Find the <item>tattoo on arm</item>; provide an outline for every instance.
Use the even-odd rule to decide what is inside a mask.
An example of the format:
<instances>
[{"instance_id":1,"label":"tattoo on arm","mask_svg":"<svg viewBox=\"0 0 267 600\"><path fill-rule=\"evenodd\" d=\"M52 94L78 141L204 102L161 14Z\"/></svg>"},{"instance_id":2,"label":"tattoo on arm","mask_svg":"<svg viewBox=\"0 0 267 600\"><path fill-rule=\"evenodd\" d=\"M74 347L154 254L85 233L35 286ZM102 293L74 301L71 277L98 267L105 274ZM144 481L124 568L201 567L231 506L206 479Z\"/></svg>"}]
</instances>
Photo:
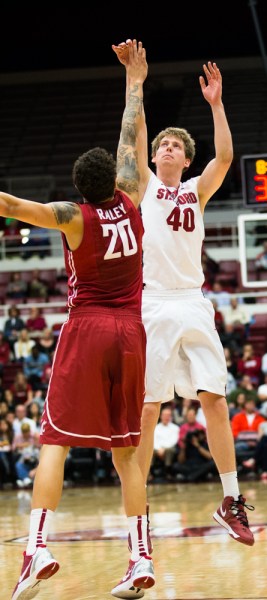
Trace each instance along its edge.
<instances>
[{"instance_id":1,"label":"tattoo on arm","mask_svg":"<svg viewBox=\"0 0 267 600\"><path fill-rule=\"evenodd\" d=\"M56 203L52 203L52 208L58 225L69 223L73 218L79 211L79 209L75 203L67 202L60 202Z\"/></svg>"},{"instance_id":2,"label":"tattoo on arm","mask_svg":"<svg viewBox=\"0 0 267 600\"><path fill-rule=\"evenodd\" d=\"M120 188L129 193L134 192L138 192L139 178L138 158L136 150L137 122L142 113L143 107L143 98L137 95L138 85L136 85L130 92L123 116L119 143L117 155L117 182Z\"/></svg>"}]
</instances>

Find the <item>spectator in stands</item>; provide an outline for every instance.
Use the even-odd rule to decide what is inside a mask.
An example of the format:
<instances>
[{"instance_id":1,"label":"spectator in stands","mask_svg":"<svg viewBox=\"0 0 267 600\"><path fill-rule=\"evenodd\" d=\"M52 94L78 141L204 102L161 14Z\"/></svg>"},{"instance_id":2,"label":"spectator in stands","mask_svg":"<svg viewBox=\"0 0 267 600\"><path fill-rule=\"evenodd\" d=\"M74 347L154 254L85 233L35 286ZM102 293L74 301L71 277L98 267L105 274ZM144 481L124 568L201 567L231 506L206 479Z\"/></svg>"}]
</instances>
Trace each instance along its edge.
<instances>
[{"instance_id":1,"label":"spectator in stands","mask_svg":"<svg viewBox=\"0 0 267 600\"><path fill-rule=\"evenodd\" d=\"M181 444L179 440L178 461L174 467L177 474L177 479L184 478L189 482L204 481L210 473L212 476L218 473L217 468L209 450L206 436L206 432L204 428L202 429L196 428L193 430L188 430L187 434L184 437Z\"/></svg>"},{"instance_id":2,"label":"spectator in stands","mask_svg":"<svg viewBox=\"0 0 267 600\"><path fill-rule=\"evenodd\" d=\"M44 407L46 395L46 392L47 388L44 388L43 383L41 387L45 389L38 389L33 392L33 398L32 402L33 402L37 403L39 407L41 412L42 412Z\"/></svg>"},{"instance_id":3,"label":"spectator in stands","mask_svg":"<svg viewBox=\"0 0 267 600\"><path fill-rule=\"evenodd\" d=\"M10 346L4 335L3 331L0 331L0 375L2 375L3 371L3 367L10 362L11 356L11 351Z\"/></svg>"},{"instance_id":4,"label":"spectator in stands","mask_svg":"<svg viewBox=\"0 0 267 600\"><path fill-rule=\"evenodd\" d=\"M7 421L5 417L0 416L0 489L2 489L4 483L8 482L12 483L14 488L16 485L16 474L14 458L13 452L12 450L13 432L11 424Z\"/></svg>"},{"instance_id":5,"label":"spectator in stands","mask_svg":"<svg viewBox=\"0 0 267 600\"><path fill-rule=\"evenodd\" d=\"M229 402L228 404L229 412L229 416L230 420L232 419L234 415L239 413L244 410L244 406L246 398L244 392L239 392L236 398L235 402Z\"/></svg>"},{"instance_id":6,"label":"spectator in stands","mask_svg":"<svg viewBox=\"0 0 267 600\"><path fill-rule=\"evenodd\" d=\"M37 346L40 351L48 355L50 361L55 350L57 341L55 337L51 328L46 327L43 331L38 340L36 343Z\"/></svg>"},{"instance_id":7,"label":"spectator in stands","mask_svg":"<svg viewBox=\"0 0 267 600\"><path fill-rule=\"evenodd\" d=\"M23 404L18 404L15 408L15 416L13 422L13 427L14 435L21 432L21 425L24 423L28 423L32 432L32 433L36 433L36 425L33 419L28 418L27 415L27 407Z\"/></svg>"},{"instance_id":8,"label":"spectator in stands","mask_svg":"<svg viewBox=\"0 0 267 600\"><path fill-rule=\"evenodd\" d=\"M246 343L243 348L243 352L242 357L238 359L237 364L237 377L241 377L244 375L249 375L251 379L252 384L256 387L258 387L260 383L261 379L261 362L262 360L260 355L256 355L254 351L253 345L250 343Z\"/></svg>"},{"instance_id":9,"label":"spectator in stands","mask_svg":"<svg viewBox=\"0 0 267 600\"><path fill-rule=\"evenodd\" d=\"M0 417L5 419L8 411L8 402L7 404L6 400L2 399L0 402Z\"/></svg>"},{"instance_id":10,"label":"spectator in stands","mask_svg":"<svg viewBox=\"0 0 267 600\"><path fill-rule=\"evenodd\" d=\"M30 315L28 319L26 321L26 326L28 330L31 334L38 335L47 327L47 324L45 319L41 314L41 310L39 307L35 306L30 309Z\"/></svg>"},{"instance_id":11,"label":"spectator in stands","mask_svg":"<svg viewBox=\"0 0 267 600\"><path fill-rule=\"evenodd\" d=\"M17 299L22 301L26 298L27 294L27 283L22 278L21 272L12 272L10 276L10 280L7 284L6 291L6 297L10 299Z\"/></svg>"},{"instance_id":12,"label":"spectator in stands","mask_svg":"<svg viewBox=\"0 0 267 600\"><path fill-rule=\"evenodd\" d=\"M30 281L28 283L28 297L33 298L43 298L45 302L46 301L48 292L48 287L44 281L40 278L39 271L38 269L34 269L32 273L32 277Z\"/></svg>"},{"instance_id":13,"label":"spectator in stands","mask_svg":"<svg viewBox=\"0 0 267 600\"><path fill-rule=\"evenodd\" d=\"M37 401L33 400L32 400L30 404L27 407L27 416L35 422L37 432L40 432L42 411L40 405Z\"/></svg>"},{"instance_id":14,"label":"spectator in stands","mask_svg":"<svg viewBox=\"0 0 267 600\"><path fill-rule=\"evenodd\" d=\"M33 390L41 389L42 385L42 380L44 367L50 362L48 356L44 353L39 351L38 347L35 345L32 349L30 355L24 359L23 368L24 373L28 381L31 385Z\"/></svg>"},{"instance_id":15,"label":"spectator in stands","mask_svg":"<svg viewBox=\"0 0 267 600\"><path fill-rule=\"evenodd\" d=\"M179 434L179 426L173 422L172 408L163 404L160 414L159 421L155 427L154 436L154 447L151 468L153 474L154 467L159 463L163 466L163 473L165 478L168 479L172 477L172 466L174 457L177 452L177 446Z\"/></svg>"},{"instance_id":16,"label":"spectator in stands","mask_svg":"<svg viewBox=\"0 0 267 600\"><path fill-rule=\"evenodd\" d=\"M27 487L31 486L34 478L36 468L38 464L39 460L40 449L39 436L38 432L32 433L29 423L25 422L21 424L21 431L14 436L12 447L15 457L15 465L17 477L17 483L18 487Z\"/></svg>"},{"instance_id":17,"label":"spectator in stands","mask_svg":"<svg viewBox=\"0 0 267 600\"><path fill-rule=\"evenodd\" d=\"M42 260L46 256L50 256L50 239L49 234L46 228L31 226L28 241L24 245L24 251L22 254L22 258L26 260L33 256L37 254Z\"/></svg>"},{"instance_id":18,"label":"spectator in stands","mask_svg":"<svg viewBox=\"0 0 267 600\"><path fill-rule=\"evenodd\" d=\"M215 280L211 290L206 292L205 291L205 296L207 296L210 300L214 299L217 301L217 305L219 309L223 306L229 306L230 304L230 297L231 297L229 292L223 289L221 282Z\"/></svg>"},{"instance_id":19,"label":"spectator in stands","mask_svg":"<svg viewBox=\"0 0 267 600\"><path fill-rule=\"evenodd\" d=\"M254 399L256 404L257 404L258 400L257 392L254 386L249 375L244 375L239 382L239 383L235 390L232 391L227 397L228 406L231 402L236 403L237 397L239 393L244 393L246 399Z\"/></svg>"},{"instance_id":20,"label":"spectator in stands","mask_svg":"<svg viewBox=\"0 0 267 600\"><path fill-rule=\"evenodd\" d=\"M3 394L4 400L7 404L8 405L8 409L14 409L14 397L12 391L8 388L4 390Z\"/></svg>"},{"instance_id":21,"label":"spectator in stands","mask_svg":"<svg viewBox=\"0 0 267 600\"><path fill-rule=\"evenodd\" d=\"M11 426L12 428L13 434L14 432L13 426L15 419L15 409L13 407L9 406L7 416L6 414L6 419Z\"/></svg>"},{"instance_id":22,"label":"spectator in stands","mask_svg":"<svg viewBox=\"0 0 267 600\"><path fill-rule=\"evenodd\" d=\"M264 417L259 412L256 407L256 403L254 399L250 398L251 399L246 398L244 404L244 408L241 412L234 415L231 421L232 430L234 438L236 454L237 458L244 455L244 453L255 450L258 439L258 430L260 423L265 421Z\"/></svg>"},{"instance_id":23,"label":"spectator in stands","mask_svg":"<svg viewBox=\"0 0 267 600\"><path fill-rule=\"evenodd\" d=\"M219 310L217 301L214 297L211 301L213 305L214 309L214 314L215 326L219 334L224 331L224 317L223 313Z\"/></svg>"},{"instance_id":24,"label":"spectator in stands","mask_svg":"<svg viewBox=\"0 0 267 600\"><path fill-rule=\"evenodd\" d=\"M197 411L196 407L190 405L187 409L185 422L180 426L179 437L178 443L180 448L184 447L183 445L186 437L188 433L193 432L197 430L205 431L205 427L197 421Z\"/></svg>"},{"instance_id":25,"label":"spectator in stands","mask_svg":"<svg viewBox=\"0 0 267 600\"><path fill-rule=\"evenodd\" d=\"M246 337L249 333L249 325L251 321L250 315L245 304L239 302L236 297L231 297L229 306L225 307L224 314L224 319L226 324L232 324L235 326L244 326Z\"/></svg>"},{"instance_id":26,"label":"spectator in stands","mask_svg":"<svg viewBox=\"0 0 267 600\"><path fill-rule=\"evenodd\" d=\"M219 332L219 334L223 347L227 346L235 357L240 355L240 350L243 346L243 333L232 324L225 324L223 331Z\"/></svg>"},{"instance_id":27,"label":"spectator in stands","mask_svg":"<svg viewBox=\"0 0 267 600\"><path fill-rule=\"evenodd\" d=\"M13 395L13 405L15 406L18 404L23 404L27 406L32 402L33 394L32 386L30 384L27 380L25 375L22 371L18 371L15 376L14 383L10 386L10 390Z\"/></svg>"},{"instance_id":28,"label":"spectator in stands","mask_svg":"<svg viewBox=\"0 0 267 600\"><path fill-rule=\"evenodd\" d=\"M233 352L228 346L224 346L224 353L227 367L227 371L231 373L236 380L237 374L237 360Z\"/></svg>"},{"instance_id":29,"label":"spectator in stands","mask_svg":"<svg viewBox=\"0 0 267 600\"><path fill-rule=\"evenodd\" d=\"M28 329L24 327L19 333L18 339L17 340L14 344L14 356L17 362L18 361L23 362L24 359L28 356L29 356L32 348L35 344L35 342L30 336Z\"/></svg>"},{"instance_id":30,"label":"spectator in stands","mask_svg":"<svg viewBox=\"0 0 267 600\"><path fill-rule=\"evenodd\" d=\"M13 350L14 342L17 341L19 333L25 326L25 322L21 319L20 314L20 310L14 305L9 308L8 313L9 317L4 324L4 328L3 332L5 337L8 341L10 345L11 350Z\"/></svg>"}]
</instances>

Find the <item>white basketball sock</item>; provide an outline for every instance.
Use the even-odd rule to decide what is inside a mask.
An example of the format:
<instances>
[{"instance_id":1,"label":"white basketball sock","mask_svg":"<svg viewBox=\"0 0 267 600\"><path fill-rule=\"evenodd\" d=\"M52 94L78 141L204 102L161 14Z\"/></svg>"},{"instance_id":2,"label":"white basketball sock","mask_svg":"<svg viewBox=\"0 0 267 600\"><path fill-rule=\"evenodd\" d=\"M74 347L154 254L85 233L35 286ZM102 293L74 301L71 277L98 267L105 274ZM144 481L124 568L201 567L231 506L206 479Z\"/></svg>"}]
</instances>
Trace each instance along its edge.
<instances>
[{"instance_id":1,"label":"white basketball sock","mask_svg":"<svg viewBox=\"0 0 267 600\"><path fill-rule=\"evenodd\" d=\"M239 486L237 476L237 472L235 471L233 472L232 472L220 474L221 481L223 487L224 497L229 496L235 497L234 498L234 500L238 500L238 496L240 495Z\"/></svg>"},{"instance_id":2,"label":"white basketball sock","mask_svg":"<svg viewBox=\"0 0 267 600\"><path fill-rule=\"evenodd\" d=\"M31 555L35 552L37 547L42 545L46 545L47 538L50 524L54 515L54 511L47 509L39 508L41 509L32 509L30 516L30 525L28 545L27 544L26 553L27 555Z\"/></svg>"},{"instance_id":3,"label":"white basketball sock","mask_svg":"<svg viewBox=\"0 0 267 600\"><path fill-rule=\"evenodd\" d=\"M141 556L148 555L147 532L147 515L128 517L128 523L132 546L131 560L137 561Z\"/></svg>"}]
</instances>

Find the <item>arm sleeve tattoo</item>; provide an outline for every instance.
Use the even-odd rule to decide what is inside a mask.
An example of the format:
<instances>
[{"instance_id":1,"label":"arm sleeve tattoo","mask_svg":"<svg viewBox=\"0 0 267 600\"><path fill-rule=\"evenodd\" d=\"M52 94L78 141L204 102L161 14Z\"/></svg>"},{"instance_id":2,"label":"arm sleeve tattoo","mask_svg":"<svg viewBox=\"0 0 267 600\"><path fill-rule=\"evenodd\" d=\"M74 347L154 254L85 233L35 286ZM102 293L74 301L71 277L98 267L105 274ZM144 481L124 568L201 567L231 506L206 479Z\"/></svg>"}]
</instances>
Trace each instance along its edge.
<instances>
[{"instance_id":1,"label":"arm sleeve tattoo","mask_svg":"<svg viewBox=\"0 0 267 600\"><path fill-rule=\"evenodd\" d=\"M136 84L130 91L126 106L123 115L120 138L118 147L117 158L117 180L120 188L129 193L134 192L138 192L139 178L138 160L136 148L137 126L138 120L142 113L142 109L143 97L140 97L140 87Z\"/></svg>"}]
</instances>

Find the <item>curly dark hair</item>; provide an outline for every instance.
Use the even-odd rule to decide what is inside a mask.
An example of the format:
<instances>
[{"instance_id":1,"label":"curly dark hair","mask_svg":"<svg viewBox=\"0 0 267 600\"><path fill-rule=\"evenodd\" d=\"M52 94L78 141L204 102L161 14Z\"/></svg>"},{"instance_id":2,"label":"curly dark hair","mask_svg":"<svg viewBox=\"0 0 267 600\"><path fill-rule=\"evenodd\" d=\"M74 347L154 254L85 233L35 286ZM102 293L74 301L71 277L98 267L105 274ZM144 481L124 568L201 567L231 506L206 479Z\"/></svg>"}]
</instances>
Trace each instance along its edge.
<instances>
[{"instance_id":1,"label":"curly dark hair","mask_svg":"<svg viewBox=\"0 0 267 600\"><path fill-rule=\"evenodd\" d=\"M113 197L115 188L116 174L116 163L112 154L108 153L104 148L96 147L78 157L73 166L72 177L74 184L84 199L91 203L95 204L104 201Z\"/></svg>"}]
</instances>

